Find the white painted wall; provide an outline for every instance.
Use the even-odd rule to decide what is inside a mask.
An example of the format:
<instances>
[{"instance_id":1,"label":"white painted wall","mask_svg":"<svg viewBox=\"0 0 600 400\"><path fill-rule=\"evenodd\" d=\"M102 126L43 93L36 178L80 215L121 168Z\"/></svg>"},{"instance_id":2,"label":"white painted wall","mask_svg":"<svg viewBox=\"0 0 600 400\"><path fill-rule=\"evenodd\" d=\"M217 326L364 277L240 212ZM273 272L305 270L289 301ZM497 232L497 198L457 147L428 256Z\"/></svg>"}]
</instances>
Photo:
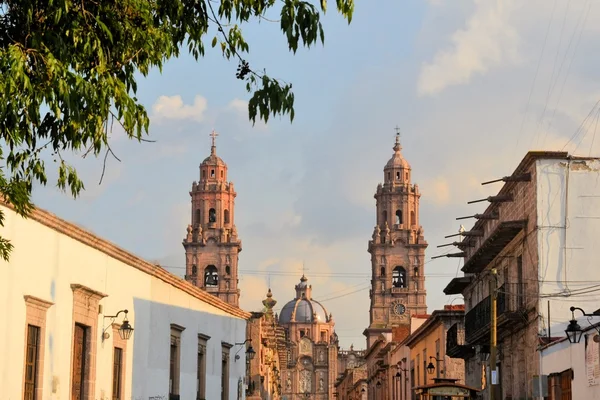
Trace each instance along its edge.
<instances>
[{"instance_id":1,"label":"white painted wall","mask_svg":"<svg viewBox=\"0 0 600 400\"><path fill-rule=\"evenodd\" d=\"M551 336L565 336L564 331L571 317L570 306L579 306L589 313L600 308L600 269L597 264L600 259L600 160L588 160L540 159L536 163L537 181L537 201L538 217L539 284L541 297L539 301L539 311L541 315L539 326L541 332L548 334L548 301L550 302ZM590 326L586 318L581 318L581 313L576 313L582 327Z\"/></svg>"},{"instance_id":2,"label":"white painted wall","mask_svg":"<svg viewBox=\"0 0 600 400\"><path fill-rule=\"evenodd\" d=\"M559 373L569 368L573 368L573 374L574 378L571 383L572 391L572 399L596 400L600 399L600 383L593 385L588 384L587 371L585 360L585 352L586 348L585 339L583 336L579 344L572 344L567 340L562 341L547 348L542 351L542 357L543 361L542 372L543 375L549 375L552 373ZM587 331L588 341L591 341L596 331Z\"/></svg>"},{"instance_id":3,"label":"white painted wall","mask_svg":"<svg viewBox=\"0 0 600 400\"><path fill-rule=\"evenodd\" d=\"M181 337L181 371L180 392L182 400L196 398L196 365L198 333L210 336L207 348L207 399L220 399L221 341L232 344L245 341L246 321L233 316L141 271L35 221L23 219L7 208L1 207L6 216L5 226L0 232L2 236L11 240L15 247L9 263L1 262L0 299L0 398L8 400L22 399L24 348L25 308L24 295L30 295L56 303L48 309L43 378L43 399L68 399L70 391L70 366L72 346L73 308L71 284L81 284L109 295L100 302L107 316L128 308L130 321L135 330L127 345L125 399L147 399L153 396L168 398L170 324L175 323L186 328ZM100 338L104 318L99 314L98 323L95 399L111 398L112 385L112 337L101 343ZM239 346L231 349L230 370L230 399L237 399L238 380L243 378L245 371L245 351L240 351L241 360L233 361Z\"/></svg>"}]
</instances>

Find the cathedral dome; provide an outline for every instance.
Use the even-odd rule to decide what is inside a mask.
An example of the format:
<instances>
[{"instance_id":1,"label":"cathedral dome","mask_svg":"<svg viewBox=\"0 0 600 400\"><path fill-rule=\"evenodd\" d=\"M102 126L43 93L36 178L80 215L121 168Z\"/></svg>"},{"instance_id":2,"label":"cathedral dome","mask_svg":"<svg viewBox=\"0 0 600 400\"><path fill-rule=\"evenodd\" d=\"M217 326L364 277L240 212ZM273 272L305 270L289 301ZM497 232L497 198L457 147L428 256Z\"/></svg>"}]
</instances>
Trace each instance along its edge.
<instances>
[{"instance_id":1,"label":"cathedral dome","mask_svg":"<svg viewBox=\"0 0 600 400\"><path fill-rule=\"evenodd\" d=\"M211 155L204 159L201 165L212 166L224 166L226 165L224 161L219 157L215 154L211 154Z\"/></svg>"},{"instance_id":2,"label":"cathedral dome","mask_svg":"<svg viewBox=\"0 0 600 400\"><path fill-rule=\"evenodd\" d=\"M410 169L410 166L407 160L402 156L401 151L402 148L400 144L399 135L396 135L396 142L393 148L394 150L394 154L390 160L386 163L385 169L398 169L396 168L405 169Z\"/></svg>"},{"instance_id":3,"label":"cathedral dome","mask_svg":"<svg viewBox=\"0 0 600 400\"><path fill-rule=\"evenodd\" d=\"M293 322L300 323L329 322L328 312L322 304L311 298L311 286L307 284L307 278L303 275L299 283L295 287L297 295L294 299L285 304L280 313L279 318L279 323L284 324Z\"/></svg>"}]
</instances>

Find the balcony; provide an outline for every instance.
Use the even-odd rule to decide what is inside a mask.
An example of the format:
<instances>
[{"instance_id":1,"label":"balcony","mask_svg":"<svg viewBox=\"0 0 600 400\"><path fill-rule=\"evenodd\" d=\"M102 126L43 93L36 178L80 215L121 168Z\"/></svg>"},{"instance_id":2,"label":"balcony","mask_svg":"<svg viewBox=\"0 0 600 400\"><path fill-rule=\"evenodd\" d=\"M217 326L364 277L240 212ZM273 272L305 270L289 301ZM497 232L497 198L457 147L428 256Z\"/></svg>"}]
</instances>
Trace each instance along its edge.
<instances>
[{"instance_id":1,"label":"balcony","mask_svg":"<svg viewBox=\"0 0 600 400\"><path fill-rule=\"evenodd\" d=\"M498 288L497 301L497 322L496 320L498 339L509 330L518 329L527 322L527 302L529 295L527 291L527 284L515 283L507 283ZM465 317L465 339L468 344L473 345L486 343L489 339L491 315L491 298L488 296L469 311L467 313Z\"/></svg>"},{"instance_id":2,"label":"balcony","mask_svg":"<svg viewBox=\"0 0 600 400\"><path fill-rule=\"evenodd\" d=\"M449 328L446 334L446 355L452 358L458 358L467 359L473 356L475 353L473 346L467 345L465 341L465 332L463 323L456 323Z\"/></svg>"}]
</instances>

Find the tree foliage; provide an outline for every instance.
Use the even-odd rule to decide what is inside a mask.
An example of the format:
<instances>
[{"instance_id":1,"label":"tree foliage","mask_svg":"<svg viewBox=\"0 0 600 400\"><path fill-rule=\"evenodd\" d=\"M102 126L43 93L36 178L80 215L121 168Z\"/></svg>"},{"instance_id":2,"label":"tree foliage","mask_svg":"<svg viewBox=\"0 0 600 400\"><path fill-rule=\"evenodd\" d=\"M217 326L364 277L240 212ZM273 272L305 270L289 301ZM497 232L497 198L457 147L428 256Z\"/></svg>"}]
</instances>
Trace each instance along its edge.
<instances>
[{"instance_id":1,"label":"tree foliage","mask_svg":"<svg viewBox=\"0 0 600 400\"><path fill-rule=\"evenodd\" d=\"M253 69L242 56L250 50L240 26L266 17L268 11L280 10L279 24L291 51L295 53L300 46L310 46L325 39L320 16L326 9L327 1L269 0L0 0L0 132L4 142L0 150L0 194L24 217L32 210L31 193L33 183L47 184L46 167L41 156L44 151L52 152L58 171L57 186L75 196L85 187L74 169L61 156L67 152L82 152L95 155L111 152L108 137L111 123L118 122L130 138L142 141L148 131L149 121L147 113L136 97L136 72L146 76L152 68L161 68L166 61L187 50L198 60L205 55L207 39L213 47L220 46L223 57L239 61L237 78L246 81L246 89L252 94L249 104L249 118L254 123L257 118L267 121L270 116L287 114L294 120L294 97L291 84L283 83ZM353 0L336 0L337 9L350 23L354 6ZM7 261L12 245L7 240L0 238L0 256ZM209 39L209 30L218 34ZM0 226L4 221L4 216L0 214Z\"/></svg>"}]
</instances>

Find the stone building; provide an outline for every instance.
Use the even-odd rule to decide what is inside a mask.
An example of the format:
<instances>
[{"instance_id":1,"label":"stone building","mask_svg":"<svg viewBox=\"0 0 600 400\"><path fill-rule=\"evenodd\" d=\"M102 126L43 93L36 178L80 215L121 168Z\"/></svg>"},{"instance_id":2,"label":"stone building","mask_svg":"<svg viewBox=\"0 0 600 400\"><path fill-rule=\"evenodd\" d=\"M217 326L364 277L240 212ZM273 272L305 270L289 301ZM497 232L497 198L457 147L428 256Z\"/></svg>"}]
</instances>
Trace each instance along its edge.
<instances>
[{"instance_id":1,"label":"stone building","mask_svg":"<svg viewBox=\"0 0 600 400\"><path fill-rule=\"evenodd\" d=\"M273 308L277 302L273 297L270 289L263 303L265 309L260 313L254 313L254 318L250 321L248 335L257 346L261 359L250 363L251 386L254 390L251 394L257 398L289 399L287 400L304 399L324 400L333 398L334 387L338 372L338 340L333 317L324 306L312 297L312 286L307 284L308 280L304 274L295 288L295 297L283 306L279 315L273 313ZM261 391L255 390L258 385Z\"/></svg>"},{"instance_id":2,"label":"stone building","mask_svg":"<svg viewBox=\"0 0 600 400\"><path fill-rule=\"evenodd\" d=\"M462 233L463 240L455 244L464 258L463 276L453 279L443 291L449 295L463 294L466 311L464 327L459 322L447 333L447 353L465 360L467 385L484 389L483 396L488 398L491 385L501 399L535 398L539 384L536 378L539 374L541 362L539 348L552 333L562 335L571 317L570 306L582 306L586 293L593 289L593 281L600 280L600 270L592 267L598 261L597 238L600 233L600 220L595 216L600 208L600 159L572 156L564 152L528 152L511 175L494 181L504 183L498 193L481 200L491 203L482 213L474 216L477 220L471 229ZM490 321L492 296L497 297L497 356L495 365L490 365ZM497 370L498 384L490 384L490 370ZM550 321L549 309L553 313Z\"/></svg>"},{"instance_id":3,"label":"stone building","mask_svg":"<svg viewBox=\"0 0 600 400\"><path fill-rule=\"evenodd\" d=\"M211 152L200 165L199 181L192 184L191 197L191 223L187 228L187 234L183 242L186 255L186 280L232 305L238 306L240 293L238 286L238 255L242 249L242 242L238 236L235 224L235 201L236 193L232 182L227 181L227 165L216 153L216 145L215 140L217 135L213 130Z\"/></svg>"},{"instance_id":4,"label":"stone building","mask_svg":"<svg viewBox=\"0 0 600 400\"><path fill-rule=\"evenodd\" d=\"M399 136L397 134L393 155L384 168L384 183L378 185L375 195L376 203L376 224L372 237L368 245L368 250L371 256L372 287L370 291L370 325L364 332L367 339L367 350L377 340L382 333L391 333L392 327L410 324L410 315L427 313L424 267L425 250L427 245L423 235L423 229L419 224L419 200L421 195L418 186L411 183L411 169L409 163L402 157Z\"/></svg>"}]
</instances>

